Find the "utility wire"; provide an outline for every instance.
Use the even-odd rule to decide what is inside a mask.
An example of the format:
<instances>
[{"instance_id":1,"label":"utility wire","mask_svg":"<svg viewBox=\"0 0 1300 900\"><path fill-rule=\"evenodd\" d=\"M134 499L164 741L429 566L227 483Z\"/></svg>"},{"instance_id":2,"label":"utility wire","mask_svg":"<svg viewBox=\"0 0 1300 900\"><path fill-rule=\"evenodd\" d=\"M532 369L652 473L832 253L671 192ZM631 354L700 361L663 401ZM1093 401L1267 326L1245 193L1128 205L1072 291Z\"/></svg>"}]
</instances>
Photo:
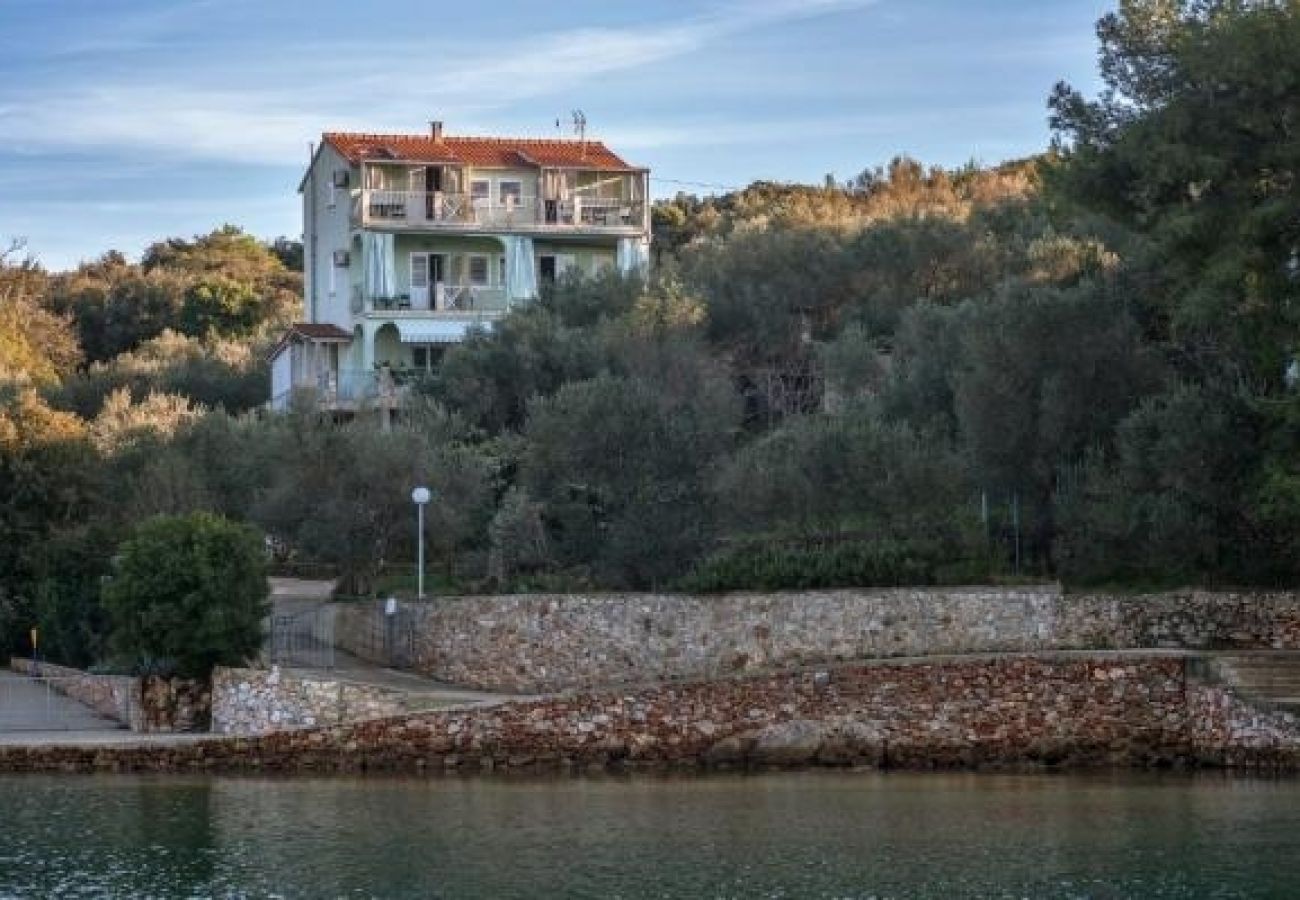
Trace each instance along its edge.
<instances>
[{"instance_id":1,"label":"utility wire","mask_svg":"<svg viewBox=\"0 0 1300 900\"><path fill-rule=\"evenodd\" d=\"M742 191L746 189L745 187L730 185L681 180L651 176L651 181L655 182L685 186L717 189L729 191Z\"/></svg>"}]
</instances>

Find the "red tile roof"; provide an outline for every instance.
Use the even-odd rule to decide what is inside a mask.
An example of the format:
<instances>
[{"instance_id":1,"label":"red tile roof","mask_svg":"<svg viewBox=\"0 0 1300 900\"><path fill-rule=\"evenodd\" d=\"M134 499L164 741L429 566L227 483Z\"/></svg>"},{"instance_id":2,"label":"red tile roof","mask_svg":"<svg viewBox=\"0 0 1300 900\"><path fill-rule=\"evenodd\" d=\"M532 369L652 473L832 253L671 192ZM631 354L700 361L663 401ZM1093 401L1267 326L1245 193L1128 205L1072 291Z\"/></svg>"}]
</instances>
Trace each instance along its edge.
<instances>
[{"instance_id":1,"label":"red tile roof","mask_svg":"<svg viewBox=\"0 0 1300 900\"><path fill-rule=\"evenodd\" d=\"M289 334L297 334L309 339L320 340L339 340L350 341L354 335L334 324L318 323L295 323L289 327Z\"/></svg>"},{"instance_id":2,"label":"red tile roof","mask_svg":"<svg viewBox=\"0 0 1300 900\"><path fill-rule=\"evenodd\" d=\"M354 133L325 133L322 139L355 165L364 159L456 164L487 168L565 167L609 171L638 171L598 141L445 136L440 139L418 135L389 135Z\"/></svg>"},{"instance_id":3,"label":"red tile roof","mask_svg":"<svg viewBox=\"0 0 1300 900\"><path fill-rule=\"evenodd\" d=\"M353 335L347 331L333 324L318 323L294 323L288 327L280 339L268 353L266 359L275 359L292 341L296 337L305 339L309 341L350 341Z\"/></svg>"}]
</instances>

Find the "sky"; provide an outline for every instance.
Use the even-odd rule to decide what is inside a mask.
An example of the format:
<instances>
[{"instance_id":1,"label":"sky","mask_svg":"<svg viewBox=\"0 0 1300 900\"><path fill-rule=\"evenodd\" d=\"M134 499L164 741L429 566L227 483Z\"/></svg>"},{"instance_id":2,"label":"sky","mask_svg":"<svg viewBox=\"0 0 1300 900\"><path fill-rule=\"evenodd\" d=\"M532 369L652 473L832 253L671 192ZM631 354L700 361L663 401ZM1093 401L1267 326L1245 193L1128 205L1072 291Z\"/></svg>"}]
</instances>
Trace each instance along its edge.
<instances>
[{"instance_id":1,"label":"sky","mask_svg":"<svg viewBox=\"0 0 1300 900\"><path fill-rule=\"evenodd\" d=\"M133 256L162 236L191 236L231 222L263 238L302 233L297 187L312 143L324 131L425 132L431 119L443 120L448 134L572 136L571 110L585 112L589 136L603 140L630 162L651 167L655 195L714 192L760 179L821 182L828 173L843 180L905 152L929 164L994 163L1040 151L1050 139L1045 100L1057 80L1096 90L1095 20L1113 4L1097 0L611 0L461 2L404 0L364 3L335 0L0 0L0 241L24 237L30 253L51 269L66 268L115 248Z\"/></svg>"}]
</instances>

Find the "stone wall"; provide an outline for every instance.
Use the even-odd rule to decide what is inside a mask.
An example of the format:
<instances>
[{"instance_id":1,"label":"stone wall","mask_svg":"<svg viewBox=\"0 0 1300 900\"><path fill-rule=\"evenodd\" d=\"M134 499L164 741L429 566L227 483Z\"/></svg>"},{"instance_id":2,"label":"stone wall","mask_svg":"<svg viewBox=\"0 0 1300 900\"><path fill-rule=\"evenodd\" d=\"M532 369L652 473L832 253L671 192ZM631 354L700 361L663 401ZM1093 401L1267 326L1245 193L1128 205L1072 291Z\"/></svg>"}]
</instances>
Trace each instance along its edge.
<instances>
[{"instance_id":1,"label":"stone wall","mask_svg":"<svg viewBox=\"0 0 1300 900\"><path fill-rule=\"evenodd\" d=\"M418 707L418 696L378 686L288 673L275 668L270 670L218 668L213 675L212 732L220 734L259 734L284 729L332 724L399 715Z\"/></svg>"},{"instance_id":2,"label":"stone wall","mask_svg":"<svg viewBox=\"0 0 1300 900\"><path fill-rule=\"evenodd\" d=\"M1173 647L1191 649L1300 649L1300 594L1289 592L1218 592L1188 590L1140 595L1071 594L1058 597L1054 605L1054 644L1063 647L1113 648L1140 648Z\"/></svg>"},{"instance_id":3,"label":"stone wall","mask_svg":"<svg viewBox=\"0 0 1300 900\"><path fill-rule=\"evenodd\" d=\"M103 716L118 722L137 732L162 733L207 731L211 695L207 687L199 681L153 677L144 678L93 674L80 670L13 656L10 661L11 670L22 674L46 678L53 689L79 702Z\"/></svg>"},{"instance_id":4,"label":"stone wall","mask_svg":"<svg viewBox=\"0 0 1300 900\"><path fill-rule=\"evenodd\" d=\"M722 677L786 667L863 659L971 653L1126 647L1239 647L1300 648L1300 597L1294 594L1233 594L1192 591L1138 596L1064 595L1054 584L1019 588L951 588L866 590L708 596L641 594L613 595L534 595L452 598L400 603L397 616L385 616L383 602L337 604L336 633L339 646L361 657L390 665L407 666L440 680L488 690L533 693L592 686Z\"/></svg>"},{"instance_id":5,"label":"stone wall","mask_svg":"<svg viewBox=\"0 0 1300 900\"><path fill-rule=\"evenodd\" d=\"M0 747L0 771L402 771L451 772L748 767L818 764L921 768L943 767L1228 766L1276 770L1300 770L1300 723L1287 714L1257 712L1214 685L1190 678L1186 659L1176 654L1090 654L1017 655L918 662L880 662L632 690L589 692L479 708L436 711L354 723L179 744L125 747Z\"/></svg>"},{"instance_id":6,"label":"stone wall","mask_svg":"<svg viewBox=\"0 0 1300 900\"><path fill-rule=\"evenodd\" d=\"M207 683L197 680L149 676L141 679L143 723L139 730L152 733L179 733L208 731L210 726L211 704L211 688Z\"/></svg>"}]
</instances>

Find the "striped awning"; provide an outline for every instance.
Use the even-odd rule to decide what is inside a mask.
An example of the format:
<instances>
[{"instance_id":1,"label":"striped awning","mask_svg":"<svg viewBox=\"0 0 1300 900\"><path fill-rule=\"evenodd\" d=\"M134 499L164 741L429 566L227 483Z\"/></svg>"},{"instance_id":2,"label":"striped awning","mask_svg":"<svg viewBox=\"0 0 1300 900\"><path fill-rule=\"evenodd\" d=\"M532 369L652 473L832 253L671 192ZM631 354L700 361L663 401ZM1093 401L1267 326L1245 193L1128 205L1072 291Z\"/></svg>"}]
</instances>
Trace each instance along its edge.
<instances>
[{"instance_id":1,"label":"striped awning","mask_svg":"<svg viewBox=\"0 0 1300 900\"><path fill-rule=\"evenodd\" d=\"M422 321L399 321L394 323L398 330L401 342L409 344L441 344L458 343L464 340L471 323L465 321L445 320L426 320Z\"/></svg>"}]
</instances>

